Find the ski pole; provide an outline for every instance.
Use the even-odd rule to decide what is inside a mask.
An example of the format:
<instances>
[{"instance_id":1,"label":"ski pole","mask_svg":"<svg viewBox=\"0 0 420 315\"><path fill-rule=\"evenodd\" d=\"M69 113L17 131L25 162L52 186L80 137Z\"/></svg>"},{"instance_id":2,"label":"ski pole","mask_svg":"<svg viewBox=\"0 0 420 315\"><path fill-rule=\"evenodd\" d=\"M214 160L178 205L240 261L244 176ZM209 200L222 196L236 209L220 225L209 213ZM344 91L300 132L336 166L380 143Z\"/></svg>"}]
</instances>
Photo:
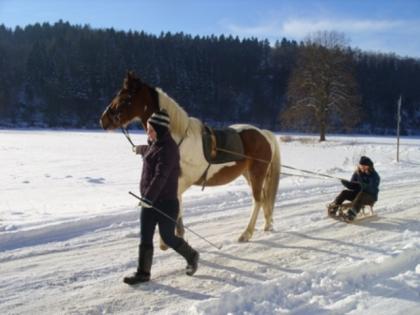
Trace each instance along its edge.
<instances>
[{"instance_id":1,"label":"ski pole","mask_svg":"<svg viewBox=\"0 0 420 315\"><path fill-rule=\"evenodd\" d=\"M186 229L192 233L205 241L212 246L219 250L223 247L221 245L219 246L216 245L199 234L193 231L193 230L186 226L184 226ZM159 213L167 218L176 224L178 223L172 218L161 210L157 208L154 206L150 207L155 210ZM129 194L141 201L143 200L138 196L130 191L129 190Z\"/></svg>"}]
</instances>

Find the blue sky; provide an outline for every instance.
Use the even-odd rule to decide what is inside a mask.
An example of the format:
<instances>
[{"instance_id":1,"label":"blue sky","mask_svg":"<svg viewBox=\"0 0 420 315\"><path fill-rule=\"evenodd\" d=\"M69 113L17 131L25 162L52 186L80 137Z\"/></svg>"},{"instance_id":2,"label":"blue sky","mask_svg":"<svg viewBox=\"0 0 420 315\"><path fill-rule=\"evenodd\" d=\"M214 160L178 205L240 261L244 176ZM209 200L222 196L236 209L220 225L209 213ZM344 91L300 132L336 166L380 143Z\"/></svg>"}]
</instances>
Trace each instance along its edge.
<instances>
[{"instance_id":1,"label":"blue sky","mask_svg":"<svg viewBox=\"0 0 420 315\"><path fill-rule=\"evenodd\" d=\"M358 47L366 51L383 52L393 52L402 56L420 57L420 0L267 0L103 0L0 0L0 23L12 28L18 25L23 27L28 24L47 22L53 23L61 19L79 25L89 24L92 28L114 28L118 30L132 30L143 31L159 35L162 31L181 32L194 35L229 34L241 37L251 37L266 38L273 42L284 37L290 39L301 40L309 33L319 30L335 30L346 34L352 47Z\"/></svg>"}]
</instances>

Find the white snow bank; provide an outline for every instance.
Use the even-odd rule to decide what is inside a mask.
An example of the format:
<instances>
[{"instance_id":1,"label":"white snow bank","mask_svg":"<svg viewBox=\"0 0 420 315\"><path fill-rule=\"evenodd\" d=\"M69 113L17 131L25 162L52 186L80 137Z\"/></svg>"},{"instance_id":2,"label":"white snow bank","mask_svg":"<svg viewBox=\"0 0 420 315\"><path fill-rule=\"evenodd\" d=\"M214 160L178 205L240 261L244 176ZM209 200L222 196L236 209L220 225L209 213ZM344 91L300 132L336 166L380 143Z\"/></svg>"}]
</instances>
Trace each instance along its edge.
<instances>
[{"instance_id":1,"label":"white snow bank","mask_svg":"<svg viewBox=\"0 0 420 315\"><path fill-rule=\"evenodd\" d=\"M395 162L395 139L383 137L330 137L326 143L318 143L316 138L280 143L282 164L349 179L360 156L367 155L372 158L381 177L379 200L375 206L379 218L359 224L348 225L327 219L324 208L342 188L340 181L319 177L282 175L274 212L274 232L264 232L262 212L257 223L257 228L250 243L242 244L235 242L247 225L252 201L251 194L245 180L241 178L225 186L207 188L202 192L200 186L188 190L183 199L184 223L214 243L224 245L219 252L187 231L186 238L201 254L199 270L193 278L184 274L185 262L172 251L158 251L157 237L151 282L143 286L129 287L121 282L122 277L133 272L136 267L139 229L137 201L128 195L128 191L137 192L142 160L133 154L125 138L120 133L45 131L1 131L0 135L0 268L0 314L185 314L417 314L420 307L420 139L401 139L400 163ZM136 133L132 137L137 144L146 142L144 134ZM288 173L299 172L282 169Z\"/></svg>"}]
</instances>

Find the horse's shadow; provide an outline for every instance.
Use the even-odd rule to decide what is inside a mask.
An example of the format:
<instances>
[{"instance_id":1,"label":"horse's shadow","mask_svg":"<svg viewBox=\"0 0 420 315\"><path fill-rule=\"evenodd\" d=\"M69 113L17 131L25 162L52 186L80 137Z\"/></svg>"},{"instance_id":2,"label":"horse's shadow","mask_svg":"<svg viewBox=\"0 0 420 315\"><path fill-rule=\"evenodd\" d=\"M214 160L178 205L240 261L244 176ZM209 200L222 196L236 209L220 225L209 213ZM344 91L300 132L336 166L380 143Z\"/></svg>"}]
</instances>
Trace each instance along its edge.
<instances>
[{"instance_id":1,"label":"horse's shadow","mask_svg":"<svg viewBox=\"0 0 420 315\"><path fill-rule=\"evenodd\" d=\"M367 251L375 252L386 255L388 251L379 249L377 247L369 246L363 244L351 242L344 241L333 238L322 237L316 236L311 236L303 233L295 232L284 232L285 234L289 234L297 237L311 240L322 241L331 243L335 243L338 245L349 247L354 247L361 248ZM349 257L355 259L359 260L364 258L362 257L357 257L353 256L340 252L331 251L313 247L300 247L310 249L316 251L334 254L345 257Z\"/></svg>"},{"instance_id":2,"label":"horse's shadow","mask_svg":"<svg viewBox=\"0 0 420 315\"><path fill-rule=\"evenodd\" d=\"M355 256L341 252L334 251L322 249L320 248L308 246L293 246L285 245L271 241L266 240L262 240L260 241L256 241L254 242L268 247L270 248L289 249L304 250L308 252L316 252L339 256L341 257L350 258L356 260L361 260L364 258L356 256ZM329 239L319 239L322 240L329 241L333 241L335 240ZM351 245L351 243L349 243L345 245Z\"/></svg>"},{"instance_id":3,"label":"horse's shadow","mask_svg":"<svg viewBox=\"0 0 420 315\"><path fill-rule=\"evenodd\" d=\"M267 280L267 278L263 276L259 275L254 272L250 271L246 271L235 267L224 265L219 264L201 259L200 264L212 269L218 269L225 270L233 274L242 276L253 279L259 281L263 281ZM228 279L224 278L221 278L220 282L224 282Z\"/></svg>"},{"instance_id":4,"label":"horse's shadow","mask_svg":"<svg viewBox=\"0 0 420 315\"><path fill-rule=\"evenodd\" d=\"M408 219L388 219L386 223L378 217L371 220L353 224L360 225L367 228L376 229L384 231L397 232L402 232L406 230L419 231L420 221L416 220ZM372 246L368 246L360 243L349 242L332 238L313 236L307 234L296 232L281 232L287 234L301 238L328 242L335 243L339 245L350 247L355 247L363 249L367 251L376 252L385 255L389 254L386 250L382 250L377 247ZM334 253L341 256L345 256L358 259L362 259L349 255L347 255L341 252L340 253L311 247L302 247L310 250L319 251L323 251L327 253ZM286 248L300 248L280 245L276 243L268 241L255 241L258 242L265 243L271 245L269 246L274 246Z\"/></svg>"},{"instance_id":5,"label":"horse's shadow","mask_svg":"<svg viewBox=\"0 0 420 315\"><path fill-rule=\"evenodd\" d=\"M253 283L256 281L263 281L272 280L269 274L265 275L254 270L248 270L245 268L238 268L238 266L247 266L242 262L250 263L254 265L259 265L265 267L279 270L288 273L300 274L303 270L285 268L259 260L239 257L221 252L212 252L212 255L222 257L232 261L239 261L243 263L241 264L236 263L234 267L227 264L221 264L201 258L200 261L200 266L204 266L211 270L217 270L226 271L230 276L228 277L224 274L217 276L207 273L200 274L200 272L193 277L205 281L209 281L218 282L226 284L229 284L234 287L244 287ZM174 294L190 298L185 290L170 290L170 286L161 285L161 289L164 288ZM160 285L154 282L156 286Z\"/></svg>"},{"instance_id":6,"label":"horse's shadow","mask_svg":"<svg viewBox=\"0 0 420 315\"><path fill-rule=\"evenodd\" d=\"M242 262L250 263L255 265L259 265L270 268L289 273L299 274L304 271L297 269L293 269L281 267L275 264L270 263L259 260L241 257L240 257L222 252L217 252L213 254L232 260L236 260ZM262 241L253 241L253 243L259 243ZM221 267L225 268L225 265Z\"/></svg>"},{"instance_id":7,"label":"horse's shadow","mask_svg":"<svg viewBox=\"0 0 420 315\"><path fill-rule=\"evenodd\" d=\"M210 275L195 275L196 278L201 280L204 281L208 281L219 282L224 284L228 284L234 287L244 287L248 285L249 285L249 283L233 278L222 277L218 277Z\"/></svg>"}]
</instances>

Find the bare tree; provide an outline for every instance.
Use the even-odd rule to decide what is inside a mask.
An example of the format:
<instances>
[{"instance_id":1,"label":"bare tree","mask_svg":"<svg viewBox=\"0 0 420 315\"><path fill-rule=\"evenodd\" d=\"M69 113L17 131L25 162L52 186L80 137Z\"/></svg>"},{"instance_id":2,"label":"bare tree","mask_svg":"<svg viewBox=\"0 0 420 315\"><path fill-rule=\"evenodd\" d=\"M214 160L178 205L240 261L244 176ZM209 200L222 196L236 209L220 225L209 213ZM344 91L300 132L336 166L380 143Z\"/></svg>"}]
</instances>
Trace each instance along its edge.
<instances>
[{"instance_id":1,"label":"bare tree","mask_svg":"<svg viewBox=\"0 0 420 315\"><path fill-rule=\"evenodd\" d=\"M320 141L325 141L327 129L333 125L349 129L360 120L360 98L357 92L357 85L351 70L351 63L348 55L344 52L347 42L343 33L323 31L310 35L306 39L298 57L297 65L291 76L288 85L288 97L285 111L281 115L282 123L287 126L303 127L320 130Z\"/></svg>"}]
</instances>

